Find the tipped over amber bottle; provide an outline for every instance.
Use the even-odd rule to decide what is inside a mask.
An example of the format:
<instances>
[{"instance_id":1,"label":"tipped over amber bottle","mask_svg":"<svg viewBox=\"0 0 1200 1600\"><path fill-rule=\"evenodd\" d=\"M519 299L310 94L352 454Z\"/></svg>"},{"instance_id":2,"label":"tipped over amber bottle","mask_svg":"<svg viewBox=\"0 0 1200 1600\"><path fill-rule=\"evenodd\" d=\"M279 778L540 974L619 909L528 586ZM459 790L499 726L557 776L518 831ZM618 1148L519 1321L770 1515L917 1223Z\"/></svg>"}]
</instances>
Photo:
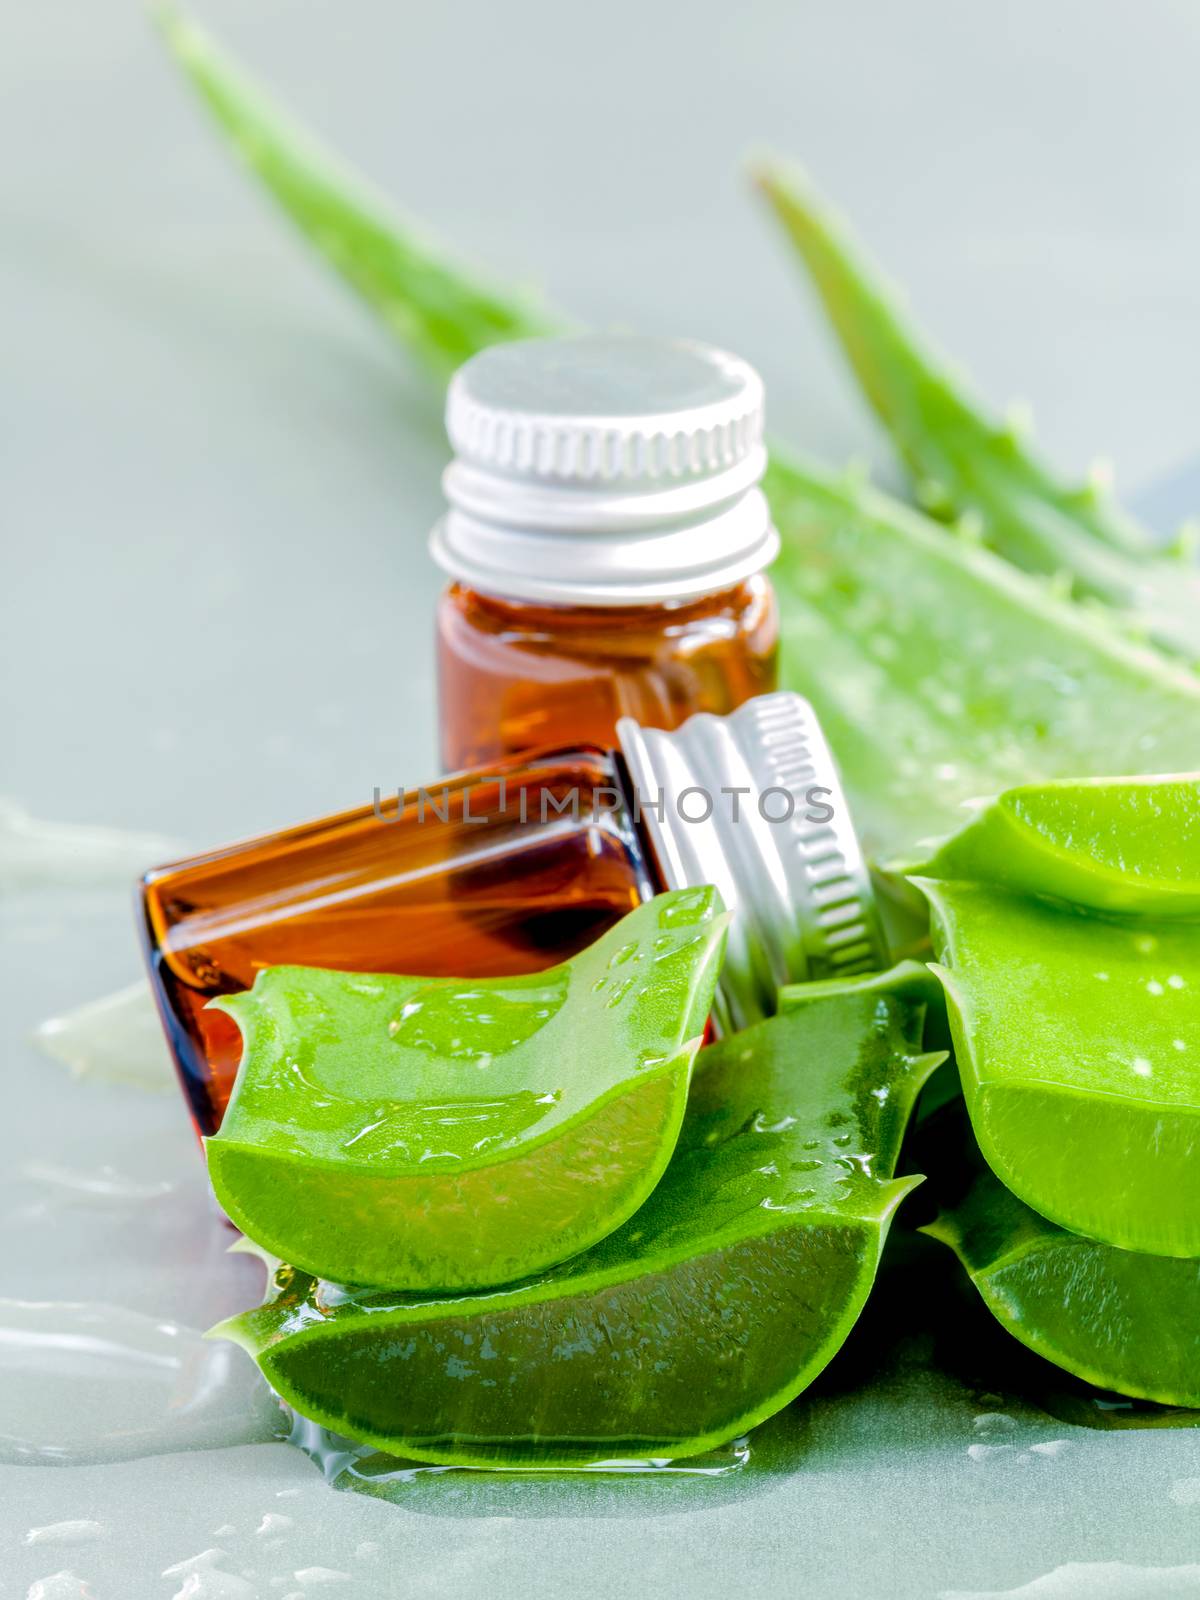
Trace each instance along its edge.
<instances>
[{"instance_id":1,"label":"tipped over amber bottle","mask_svg":"<svg viewBox=\"0 0 1200 1600\"><path fill-rule=\"evenodd\" d=\"M496 763L343 813L151 871L142 882L143 933L153 989L194 1119L203 1134L218 1127L236 1075L242 1045L235 1023L208 1001L251 987L262 967L285 964L427 976L493 976L541 970L569 957L655 892L714 884L733 916L713 1017L720 1030L743 1028L771 1011L782 983L857 972L884 964L883 943L870 885L834 764L811 707L796 694L778 693L754 699L728 717L697 716L674 732L653 731L623 719L611 749L576 747Z\"/></svg>"},{"instance_id":2,"label":"tipped over amber bottle","mask_svg":"<svg viewBox=\"0 0 1200 1600\"><path fill-rule=\"evenodd\" d=\"M443 479L450 509L431 535L432 554L452 578L438 609L438 671L442 757L448 770L474 766L528 750L584 742L607 746L622 715L646 727L672 729L700 710L723 714L775 686L779 617L765 569L779 546L759 483L765 464L762 381L744 361L708 347L680 341L609 337L582 337L498 345L473 358L455 376L447 402L447 428L457 456Z\"/></svg>"}]
</instances>

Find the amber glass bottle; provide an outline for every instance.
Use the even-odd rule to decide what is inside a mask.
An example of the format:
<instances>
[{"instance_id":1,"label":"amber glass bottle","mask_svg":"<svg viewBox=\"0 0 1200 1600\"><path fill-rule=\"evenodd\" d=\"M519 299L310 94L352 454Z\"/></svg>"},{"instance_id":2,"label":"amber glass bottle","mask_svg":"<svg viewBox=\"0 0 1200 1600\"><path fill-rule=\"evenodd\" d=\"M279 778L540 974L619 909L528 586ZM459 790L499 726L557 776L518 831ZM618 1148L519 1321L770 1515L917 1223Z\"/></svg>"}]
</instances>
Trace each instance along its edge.
<instances>
[{"instance_id":1,"label":"amber glass bottle","mask_svg":"<svg viewBox=\"0 0 1200 1600\"><path fill-rule=\"evenodd\" d=\"M231 1092L241 1051L237 1027L208 1000L249 987L262 967L283 964L435 976L493 976L541 969L569 957L648 896L665 889L714 882L734 914L714 1017L720 1027L743 1027L770 1010L779 983L861 970L883 962L871 894L832 760L810 708L799 696L778 693L753 700L729 717L698 716L673 733L651 732L624 720L613 750L579 748L510 760L334 816L149 872L143 881L143 932L152 985L196 1124L203 1133L215 1131Z\"/></svg>"},{"instance_id":2,"label":"amber glass bottle","mask_svg":"<svg viewBox=\"0 0 1200 1600\"><path fill-rule=\"evenodd\" d=\"M442 758L447 770L478 766L498 757L578 739L601 746L608 742L619 719L627 715L644 726L671 730L699 709L722 715L774 687L778 621L773 590L760 574L717 594L671 605L611 607L540 606L488 597L455 583L444 594L438 615L438 676Z\"/></svg>"},{"instance_id":3,"label":"amber glass bottle","mask_svg":"<svg viewBox=\"0 0 1200 1600\"><path fill-rule=\"evenodd\" d=\"M262 967L290 963L353 971L485 976L532 971L551 965L586 945L653 891L639 842L626 812L600 806L595 815L570 806L570 794L606 791L617 783L615 762L598 750L583 750L472 774L224 849L147 874L143 886L145 932L152 983L182 1082L200 1132L215 1132L233 1085L241 1049L237 1026L222 1012L204 1009L211 998L249 988Z\"/></svg>"},{"instance_id":4,"label":"amber glass bottle","mask_svg":"<svg viewBox=\"0 0 1200 1600\"><path fill-rule=\"evenodd\" d=\"M764 569L779 544L758 482L764 467L762 382L745 362L709 347L676 341L594 337L509 343L478 354L455 375L447 402L447 426L456 454L444 480L449 509L432 534L431 551L452 579L438 610L438 668L443 762L452 771L528 750L587 740L609 745L619 717L630 715L643 726L671 729L699 710L723 714L775 686L779 617Z\"/></svg>"}]
</instances>

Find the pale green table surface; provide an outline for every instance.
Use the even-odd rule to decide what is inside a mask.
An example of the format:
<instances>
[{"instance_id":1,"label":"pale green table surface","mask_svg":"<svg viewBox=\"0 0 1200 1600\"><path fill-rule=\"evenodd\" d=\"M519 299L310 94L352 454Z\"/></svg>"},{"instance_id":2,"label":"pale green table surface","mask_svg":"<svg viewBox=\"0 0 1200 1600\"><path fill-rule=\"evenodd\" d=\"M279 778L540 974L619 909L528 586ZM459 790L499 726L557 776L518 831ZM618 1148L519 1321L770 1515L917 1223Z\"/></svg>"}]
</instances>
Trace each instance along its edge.
<instances>
[{"instance_id":1,"label":"pale green table surface","mask_svg":"<svg viewBox=\"0 0 1200 1600\"><path fill-rule=\"evenodd\" d=\"M440 582L423 553L444 455L437 403L243 186L163 62L138 6L121 0L12 6L0 70L4 381L0 395L4 791L43 817L164 833L204 846L434 775L430 611ZM367 0L221 0L202 11L354 157L463 247L547 286L588 320L708 337L747 354L766 372L775 430L833 458L879 449L737 174L737 158L758 138L800 155L850 210L989 393L1030 397L1050 448L1070 466L1105 448L1132 481L1162 479L1195 448L1194 341L1200 310L1200 213L1194 205L1200 17L1186 5L1028 1L990 10L939 3L605 5L447 3L416 9ZM934 1351L927 1257L917 1257L873 1303L870 1320L815 1392L754 1441L749 1466L726 1476L539 1481L421 1476L391 1504L331 1490L298 1449L271 1441L86 1467L0 1466L0 1596L229 1600L323 1592L373 1596L860 1596L870 1600L1015 1593L1046 1600L1200 1594L1200 1432L1083 1428L990 1347ZM258 1294L260 1268L223 1252L228 1236L208 1210L202 1168L177 1096L72 1079L27 1043L33 1025L137 978L127 891L1 884L0 1295L27 1300L100 1300L196 1330ZM1188 499L1182 480L1147 502L1164 527ZM0 1393L11 1396L17 1347L0 1339ZM29 1532L67 1522L98 1525L39 1538ZM192 1575L164 1571L218 1548Z\"/></svg>"}]
</instances>

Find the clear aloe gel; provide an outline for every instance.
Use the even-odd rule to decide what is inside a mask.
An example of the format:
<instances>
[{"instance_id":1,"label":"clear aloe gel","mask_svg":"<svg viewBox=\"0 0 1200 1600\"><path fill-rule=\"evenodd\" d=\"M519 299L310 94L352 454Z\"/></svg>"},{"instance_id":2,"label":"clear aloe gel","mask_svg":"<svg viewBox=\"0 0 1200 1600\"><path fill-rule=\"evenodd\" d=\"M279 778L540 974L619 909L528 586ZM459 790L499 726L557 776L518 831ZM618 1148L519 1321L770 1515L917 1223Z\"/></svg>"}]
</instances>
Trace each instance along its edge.
<instances>
[{"instance_id":1,"label":"clear aloe gel","mask_svg":"<svg viewBox=\"0 0 1200 1600\"><path fill-rule=\"evenodd\" d=\"M1200 1126L1200 779L1191 776L1030 785L1011 791L984 808L912 875L932 907L932 930L967 1107L983 1156L1001 1181L1038 1214L1063 1228L1125 1250L1188 1258L1200 1257L1200 1178L1194 1154Z\"/></svg>"},{"instance_id":2,"label":"clear aloe gel","mask_svg":"<svg viewBox=\"0 0 1200 1600\"><path fill-rule=\"evenodd\" d=\"M729 1441L785 1405L825 1366L849 1332L869 1292L890 1219L915 1180L894 1178L900 1144L916 1094L941 1056L924 1053L921 1040L929 976L911 964L882 978L818 985L812 998L797 990L792 1009L701 1052L679 1141L663 1178L636 1214L609 1238L555 1269L497 1294L411 1296L343 1290L296 1273L271 1302L214 1330L249 1349L275 1390L302 1415L336 1432L413 1459L448 1463L569 1465L618 1457L689 1456Z\"/></svg>"},{"instance_id":3,"label":"clear aloe gel","mask_svg":"<svg viewBox=\"0 0 1200 1600\"><path fill-rule=\"evenodd\" d=\"M250 1368L239 1358L229 1362L221 1346L204 1341L199 1331L169 1321L101 1303L0 1300L0 1465L86 1466L199 1449L222 1449L284 1437L288 1428L280 1408Z\"/></svg>"},{"instance_id":4,"label":"clear aloe gel","mask_svg":"<svg viewBox=\"0 0 1200 1600\"><path fill-rule=\"evenodd\" d=\"M219 1203L258 1246L318 1276L397 1289L471 1289L527 1277L585 1249L624 1222L654 1189L678 1137L694 1061L712 1003L729 919L714 888L668 892L639 907L579 956L541 973L502 979L434 980L285 967L266 969L249 992L218 1002L236 1019L247 1049L220 1133L206 1141L207 1168Z\"/></svg>"}]
</instances>

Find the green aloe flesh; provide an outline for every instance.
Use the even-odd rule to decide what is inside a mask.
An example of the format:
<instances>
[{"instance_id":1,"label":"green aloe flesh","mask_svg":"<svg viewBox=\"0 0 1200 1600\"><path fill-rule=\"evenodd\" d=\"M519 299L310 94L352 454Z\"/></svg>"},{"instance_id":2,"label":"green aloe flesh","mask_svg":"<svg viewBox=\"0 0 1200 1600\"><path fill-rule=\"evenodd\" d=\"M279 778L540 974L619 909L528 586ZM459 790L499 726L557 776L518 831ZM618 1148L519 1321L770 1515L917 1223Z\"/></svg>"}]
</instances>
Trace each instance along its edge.
<instances>
[{"instance_id":1,"label":"green aloe flesh","mask_svg":"<svg viewBox=\"0 0 1200 1600\"><path fill-rule=\"evenodd\" d=\"M1175 777L1097 778L1017 787L977 810L971 821L943 844L921 870L929 877L944 880L983 880L1024 896L1051 897L1090 910L1117 915L1138 913L1169 918L1200 918L1200 780L1190 774Z\"/></svg>"},{"instance_id":2,"label":"green aloe flesh","mask_svg":"<svg viewBox=\"0 0 1200 1600\"><path fill-rule=\"evenodd\" d=\"M288 116L268 93L199 28L171 5L155 7L168 44L216 120L250 168L296 226L429 370L443 379L474 352L494 342L562 331L562 323L530 297L494 287L450 261L421 231L398 216L391 205Z\"/></svg>"},{"instance_id":3,"label":"green aloe flesh","mask_svg":"<svg viewBox=\"0 0 1200 1600\"><path fill-rule=\"evenodd\" d=\"M304 1416L385 1450L435 1462L561 1465L633 1455L693 1455L729 1440L781 1408L805 1387L837 1351L866 1301L893 1209L917 1180L894 1178L901 1140L919 1088L941 1058L920 1048L928 978L910 964L881 979L822 987L791 1010L700 1052L678 1148L652 1196L617 1233L548 1274L498 1293L456 1297L347 1293L299 1276L288 1282L275 1300L213 1330L248 1349L276 1390Z\"/></svg>"},{"instance_id":4,"label":"green aloe flesh","mask_svg":"<svg viewBox=\"0 0 1200 1600\"><path fill-rule=\"evenodd\" d=\"M933 933L967 1107L981 1150L994 1173L1028 1205L1061 1227L1123 1249L1165 1256L1200 1258L1200 777L1028 786L999 797L914 876L932 906Z\"/></svg>"},{"instance_id":5,"label":"green aloe flesh","mask_svg":"<svg viewBox=\"0 0 1200 1600\"><path fill-rule=\"evenodd\" d=\"M1159 645L1200 657L1200 579L1152 553L1150 538L1096 486L1066 490L1027 453L1017 428L991 424L928 355L803 184L771 169L763 185L805 260L868 397L892 432L930 512L962 523L962 538L864 485L776 455L766 484L785 549L773 573L784 611L784 682L812 698L838 752L867 845L881 857L905 856L960 827L962 801L1035 780L1036 806L1007 794L935 857L942 944L967 1093L992 1159L1013 1183L1018 1167L1057 1201L1142 1223L1169 1204L1168 1249L1185 1231L1191 1107L1183 1083L1195 1039L1147 1002L1180 1003L1189 883L1125 785L1104 821L1092 787L1086 820L1069 814L1073 787L1040 780L1200 767L1200 691L1192 674L1121 638L1111 618L1015 571L978 542L980 533L1016 564L1060 578L1136 617ZM294 1293L230 1326L286 1389L285 1367L301 1375L292 1395L332 1425L353 1432L347 1406L382 1424L370 1437L386 1447L441 1459L495 1461L517 1450L501 1417L495 1439L455 1430L470 1386L435 1382L422 1420L407 1412L407 1394L380 1395L370 1368L375 1339L425 1371L440 1328L469 1360L483 1317L504 1328L506 1372L534 1371L539 1339L551 1340L564 1279L589 1315L597 1302L620 1309L618 1322L582 1320L564 1375L596 1355L584 1348L638 1315L636 1258L664 1241L677 1262L653 1275L655 1326L683 1336L675 1283L694 1258L666 1227L644 1234L701 1154L688 1136L653 1199L616 1234L539 1283L472 1301L324 1303L320 1286L297 1276ZM316 248L436 377L493 341L560 330L553 313L459 270L289 119L250 78L189 23L164 10L165 32L179 60L251 168ZM622 1424L618 1380L605 1368L606 1386L573 1399L605 1414L593 1432L571 1411L574 1377L544 1393L531 1436L532 1382L498 1387L522 1415L527 1449L572 1461L585 1454L689 1448L672 1416L655 1439ZM1056 1230L986 1179L1065 1260L1108 1260L1128 1284L1141 1258ZM1126 1369L1089 1353L1061 1364L1131 1394L1196 1403L1185 1386L1134 1385ZM699 1343L679 1369L691 1403L715 1389ZM1184 1305L1190 1266L1166 1258L1148 1264ZM758 1273L745 1256L724 1309L733 1325ZM1090 940L1106 942L1106 979L1079 977ZM741 1417L725 1433L697 1418L690 1447L701 1448L748 1425ZM698 1086L735 1046L703 1053ZM802 1386L841 1339L832 1335L795 1387ZM766 1250L774 1233L738 1240L737 1250ZM1146 1368L1175 1370L1148 1339ZM1108 1026L1115 1046L1080 1050ZM714 1397L737 1402L722 1368ZM339 1396L342 1368L356 1385L345 1406ZM1147 1143L1160 1110L1166 1143ZM661 1378L630 1364L631 1383ZM723 1305L709 1277L708 1312ZM988 858L982 876L963 851Z\"/></svg>"},{"instance_id":6,"label":"green aloe flesh","mask_svg":"<svg viewBox=\"0 0 1200 1600\"><path fill-rule=\"evenodd\" d=\"M952 1247L990 1310L1008 1332L1039 1355L1088 1382L1128 1396L1187 1407L1200 1407L1200 1266L1198 1262L1124 1250L1062 1230L1030 1209L981 1164L961 1203L922 1230Z\"/></svg>"},{"instance_id":7,"label":"green aloe flesh","mask_svg":"<svg viewBox=\"0 0 1200 1600\"><path fill-rule=\"evenodd\" d=\"M1128 613L1157 643L1193 661L1200 660L1200 578L1185 539L1174 557L1157 554L1152 537L1117 506L1102 481L1066 488L1029 453L1017 422L996 423L981 412L946 367L927 350L899 310L896 297L865 262L843 226L830 214L801 173L771 164L759 174L760 185L810 277L865 396L883 422L914 479L918 498L935 516L964 520L1005 556L1030 571L1070 577L1083 593Z\"/></svg>"},{"instance_id":8,"label":"green aloe flesh","mask_svg":"<svg viewBox=\"0 0 1200 1600\"><path fill-rule=\"evenodd\" d=\"M218 1200L234 1223L268 1252L320 1277L410 1290L489 1287L539 1271L595 1243L633 1214L659 1180L678 1138L692 1067L711 1005L728 923L715 888L663 894L636 909L573 960L540 973L509 978L454 980L346 973L296 967L267 968L247 992L212 1003L234 1017L244 1037L244 1057L219 1134L206 1141L208 1168Z\"/></svg>"}]
</instances>

